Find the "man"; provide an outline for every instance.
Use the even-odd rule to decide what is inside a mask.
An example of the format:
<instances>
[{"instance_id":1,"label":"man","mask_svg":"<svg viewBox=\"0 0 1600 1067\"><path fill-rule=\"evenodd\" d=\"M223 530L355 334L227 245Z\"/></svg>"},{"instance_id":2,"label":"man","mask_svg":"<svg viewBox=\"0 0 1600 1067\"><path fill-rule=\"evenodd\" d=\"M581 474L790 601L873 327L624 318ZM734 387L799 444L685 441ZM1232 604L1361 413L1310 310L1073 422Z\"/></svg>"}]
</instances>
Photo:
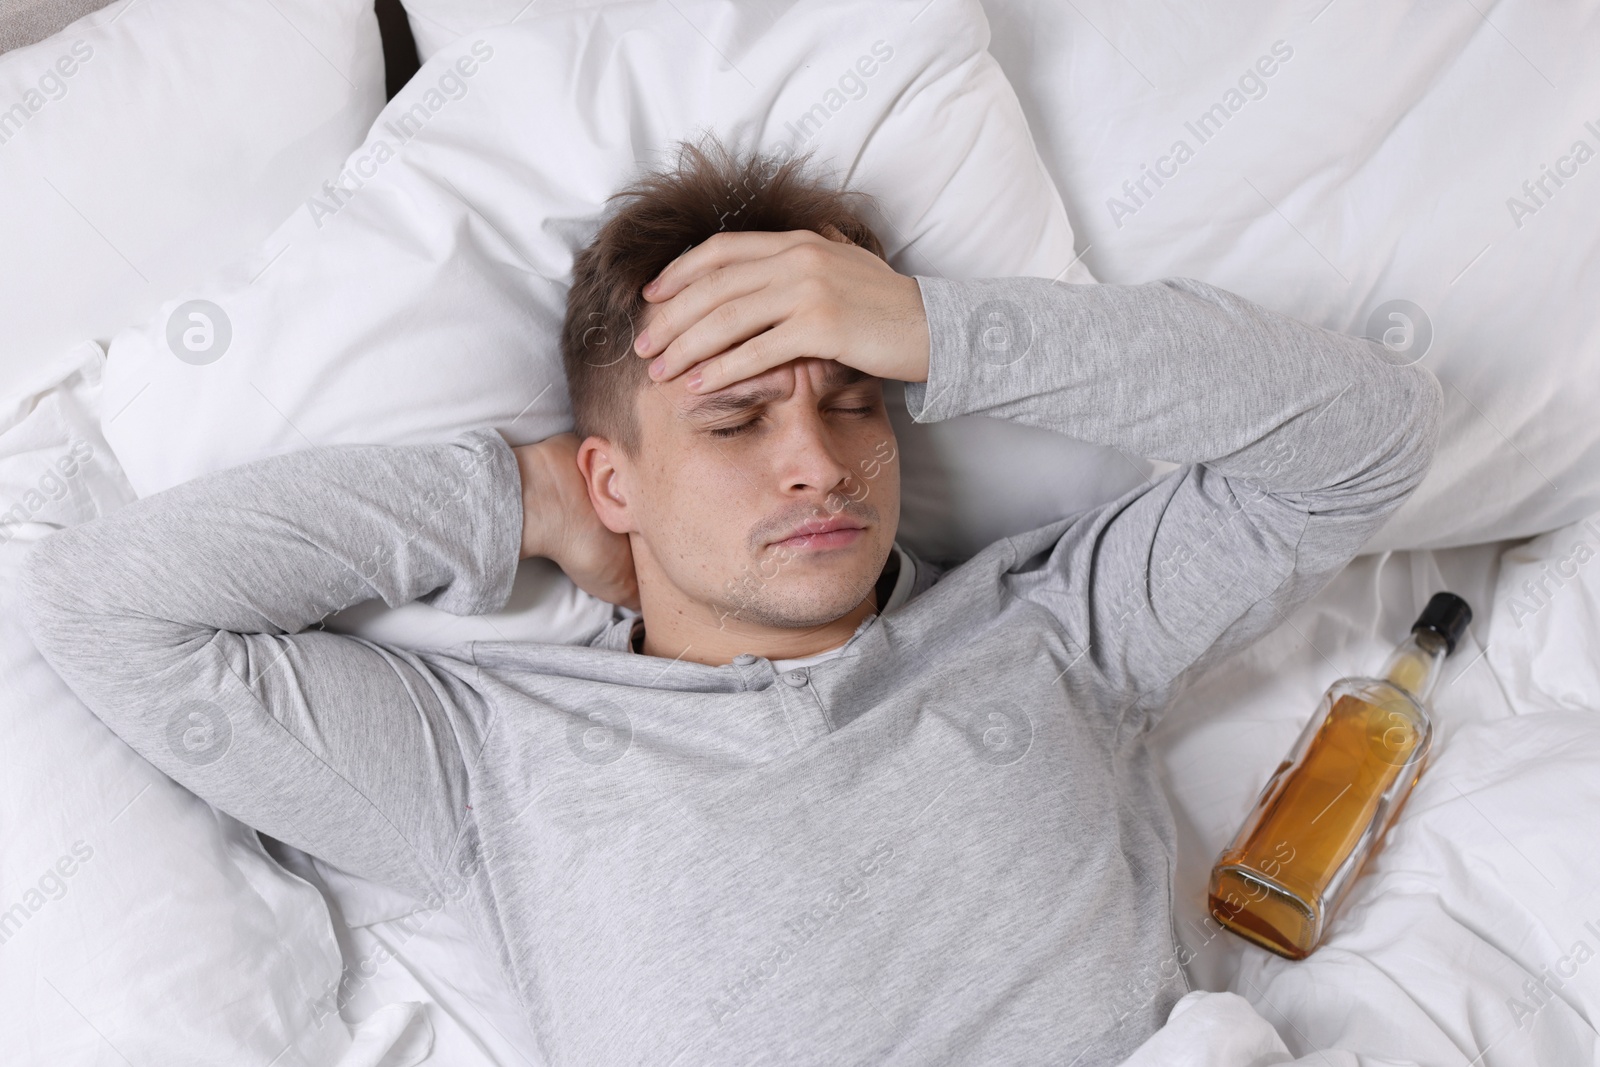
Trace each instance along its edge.
<instances>
[{"instance_id":1,"label":"man","mask_svg":"<svg viewBox=\"0 0 1600 1067\"><path fill-rule=\"evenodd\" d=\"M1375 344L1299 323L1195 280L1081 287L1025 277L961 282L894 273L847 196L805 179L795 160L776 167L687 146L676 171L644 178L576 261L562 346L578 432L515 449L487 428L438 445L312 448L199 478L39 543L24 573L30 625L44 654L112 729L179 782L246 823L348 870L424 895L460 873L470 914L522 1002L549 1064L1116 1063L1157 1029L1187 986L1172 923L1174 829L1142 735L1189 679L1271 628L1334 575L1419 482L1431 460L1443 398L1428 371L1385 363ZM958 566L938 566L897 546L898 463L880 392L884 378L904 380L908 411L921 423L973 412L1016 420L1184 466L1107 505L998 542ZM413 653L307 627L372 596L475 614L503 606L519 557L555 558L582 587L626 606L584 646L485 643Z\"/></svg>"}]
</instances>

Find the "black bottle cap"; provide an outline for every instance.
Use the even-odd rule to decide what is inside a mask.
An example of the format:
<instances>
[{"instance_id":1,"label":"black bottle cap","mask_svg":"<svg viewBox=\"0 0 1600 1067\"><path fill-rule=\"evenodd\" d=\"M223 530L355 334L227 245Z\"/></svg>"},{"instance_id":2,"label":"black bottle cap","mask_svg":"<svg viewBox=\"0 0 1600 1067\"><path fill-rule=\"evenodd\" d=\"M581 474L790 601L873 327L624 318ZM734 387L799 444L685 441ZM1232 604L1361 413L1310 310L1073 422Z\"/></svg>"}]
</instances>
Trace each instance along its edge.
<instances>
[{"instance_id":1,"label":"black bottle cap","mask_svg":"<svg viewBox=\"0 0 1600 1067\"><path fill-rule=\"evenodd\" d=\"M1461 635L1465 632L1472 618L1471 608L1463 598L1448 592L1440 592L1433 595L1413 626L1412 631L1429 630L1444 638L1447 648L1447 655L1453 652Z\"/></svg>"}]
</instances>

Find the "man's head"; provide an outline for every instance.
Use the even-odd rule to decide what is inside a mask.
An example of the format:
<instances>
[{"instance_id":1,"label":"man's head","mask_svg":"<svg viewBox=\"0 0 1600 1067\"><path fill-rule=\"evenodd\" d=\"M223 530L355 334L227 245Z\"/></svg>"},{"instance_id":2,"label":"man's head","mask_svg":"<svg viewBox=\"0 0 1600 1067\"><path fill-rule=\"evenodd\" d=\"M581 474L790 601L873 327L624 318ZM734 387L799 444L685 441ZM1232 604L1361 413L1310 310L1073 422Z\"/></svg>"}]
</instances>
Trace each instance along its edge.
<instances>
[{"instance_id":1,"label":"man's head","mask_svg":"<svg viewBox=\"0 0 1600 1067\"><path fill-rule=\"evenodd\" d=\"M882 382L830 359L800 358L711 393L689 394L682 376L656 383L631 346L658 308L643 299L641 288L679 255L723 230L813 231L883 256L882 245L854 210L862 194L837 191L803 174L805 159L735 158L712 140L703 147L684 144L674 170L648 175L611 198L625 201L576 259L562 338L563 358L580 446L579 458L597 514L609 529L630 535L646 621L670 615L689 624L767 638L770 630L816 631L853 613L858 619L891 550L899 515L899 469L893 431L883 407ZM837 547L821 547L828 538L780 545L797 528L813 529L834 518L862 528Z\"/></svg>"}]
</instances>

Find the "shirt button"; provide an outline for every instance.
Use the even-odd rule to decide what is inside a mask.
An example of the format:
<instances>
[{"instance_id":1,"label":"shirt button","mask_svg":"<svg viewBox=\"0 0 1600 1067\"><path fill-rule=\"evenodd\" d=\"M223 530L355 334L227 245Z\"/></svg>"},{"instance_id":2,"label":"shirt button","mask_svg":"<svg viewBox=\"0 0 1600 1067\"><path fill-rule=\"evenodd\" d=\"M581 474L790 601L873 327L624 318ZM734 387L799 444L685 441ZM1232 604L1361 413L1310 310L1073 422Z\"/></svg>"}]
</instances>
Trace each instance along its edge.
<instances>
[{"instance_id":1,"label":"shirt button","mask_svg":"<svg viewBox=\"0 0 1600 1067\"><path fill-rule=\"evenodd\" d=\"M737 655L733 660L733 663L742 666L747 666L755 662L757 657L752 654L745 653Z\"/></svg>"},{"instance_id":2,"label":"shirt button","mask_svg":"<svg viewBox=\"0 0 1600 1067\"><path fill-rule=\"evenodd\" d=\"M784 679L790 686L797 687L803 686L807 684L807 673L802 669L795 669L787 672L783 675Z\"/></svg>"}]
</instances>

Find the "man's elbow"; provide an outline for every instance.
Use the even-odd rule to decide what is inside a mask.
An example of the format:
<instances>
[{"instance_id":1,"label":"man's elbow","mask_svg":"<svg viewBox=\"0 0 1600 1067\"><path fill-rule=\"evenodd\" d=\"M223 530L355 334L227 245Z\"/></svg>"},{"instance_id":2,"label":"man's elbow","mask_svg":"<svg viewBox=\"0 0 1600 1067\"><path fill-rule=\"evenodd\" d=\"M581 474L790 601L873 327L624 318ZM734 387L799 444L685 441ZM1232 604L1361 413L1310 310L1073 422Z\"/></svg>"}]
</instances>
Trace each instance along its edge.
<instances>
[{"instance_id":1,"label":"man's elbow","mask_svg":"<svg viewBox=\"0 0 1600 1067\"><path fill-rule=\"evenodd\" d=\"M1308 510L1326 520L1342 517L1370 534L1404 504L1424 480L1434 459L1443 419L1444 403L1442 388L1433 374L1422 367L1393 368L1381 384L1370 389L1363 403L1370 414L1360 435L1367 439L1362 462L1351 474L1317 493Z\"/></svg>"},{"instance_id":2,"label":"man's elbow","mask_svg":"<svg viewBox=\"0 0 1600 1067\"><path fill-rule=\"evenodd\" d=\"M1409 388L1409 399L1405 406L1406 437L1394 460L1394 481L1396 493L1391 507L1398 508L1412 494L1425 478L1434 460L1441 434L1445 404L1442 385L1433 373L1419 366L1406 367L1405 383Z\"/></svg>"},{"instance_id":3,"label":"man's elbow","mask_svg":"<svg viewBox=\"0 0 1600 1067\"><path fill-rule=\"evenodd\" d=\"M86 614L74 584L75 569L69 542L71 528L58 531L33 544L21 562L16 585L21 621L39 649L48 656L55 645L81 639L77 625Z\"/></svg>"},{"instance_id":4,"label":"man's elbow","mask_svg":"<svg viewBox=\"0 0 1600 1067\"><path fill-rule=\"evenodd\" d=\"M1444 403L1442 388L1433 374L1422 367L1390 367L1341 395L1340 403L1349 403L1342 416L1325 424L1321 445L1330 456L1343 454L1342 471L1326 472L1317 489L1286 494L1290 507L1342 527L1349 523L1370 533L1401 507L1424 480L1433 462L1443 421Z\"/></svg>"}]
</instances>

